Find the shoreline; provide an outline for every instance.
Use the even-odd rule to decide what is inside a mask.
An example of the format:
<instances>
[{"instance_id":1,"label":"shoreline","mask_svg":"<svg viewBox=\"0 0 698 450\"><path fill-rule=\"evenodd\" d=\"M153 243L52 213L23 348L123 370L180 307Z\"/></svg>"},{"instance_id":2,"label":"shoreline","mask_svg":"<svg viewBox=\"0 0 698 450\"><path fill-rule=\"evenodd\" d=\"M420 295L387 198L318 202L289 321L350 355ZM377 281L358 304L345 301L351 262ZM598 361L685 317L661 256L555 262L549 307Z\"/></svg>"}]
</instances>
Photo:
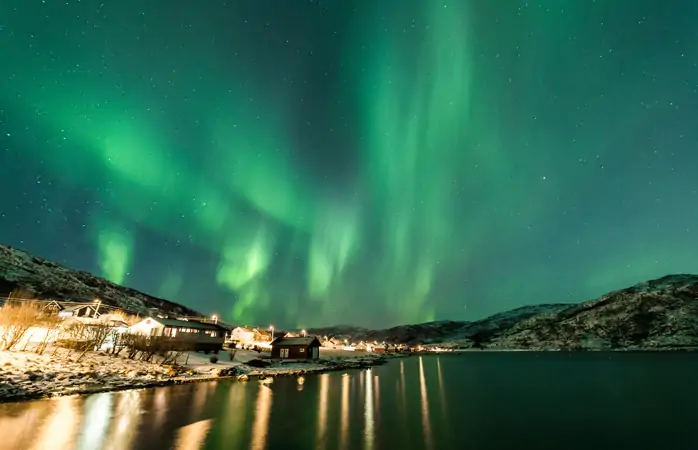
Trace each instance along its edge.
<instances>
[{"instance_id":1,"label":"shoreline","mask_svg":"<svg viewBox=\"0 0 698 450\"><path fill-rule=\"evenodd\" d=\"M262 359L267 367L255 367L246 363L262 358L252 358L245 361L221 361L209 364L203 355L189 354L186 359L194 362L182 365L165 365L98 353L86 355L84 361L75 361L76 353L68 350L56 355L40 355L30 352L14 352L0 351L0 404L24 402L58 397L134 390L185 384L226 380L243 382L248 379L259 379L290 376L301 376L348 370L360 370L384 364L396 356L366 354L347 356L337 356L310 361L292 361L274 362Z\"/></svg>"}]
</instances>

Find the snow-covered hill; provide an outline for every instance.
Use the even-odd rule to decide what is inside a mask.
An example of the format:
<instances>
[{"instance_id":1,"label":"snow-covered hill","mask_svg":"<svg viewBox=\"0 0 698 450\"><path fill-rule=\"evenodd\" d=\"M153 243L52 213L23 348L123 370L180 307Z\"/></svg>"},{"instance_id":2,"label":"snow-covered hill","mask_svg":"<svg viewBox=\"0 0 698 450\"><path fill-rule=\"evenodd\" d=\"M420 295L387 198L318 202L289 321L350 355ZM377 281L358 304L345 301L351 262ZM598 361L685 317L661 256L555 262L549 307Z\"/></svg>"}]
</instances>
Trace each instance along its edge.
<instances>
[{"instance_id":1,"label":"snow-covered hill","mask_svg":"<svg viewBox=\"0 0 698 450\"><path fill-rule=\"evenodd\" d=\"M661 349L698 348L698 275L670 275L659 279L646 282L602 296L601 298L570 307L560 311L535 316L518 323L491 341L490 346L502 348L555 349L636 349L640 350Z\"/></svg>"},{"instance_id":2,"label":"snow-covered hill","mask_svg":"<svg viewBox=\"0 0 698 450\"><path fill-rule=\"evenodd\" d=\"M412 344L439 344L451 347L471 347L476 340L488 340L519 322L535 315L571 307L569 304L540 304L542 305L527 306L496 314L483 320L470 322L466 321L437 321L418 324L402 325L382 330L369 330L342 326L308 330L312 334L327 335L349 340L353 342L363 341L370 342L376 341L380 342Z\"/></svg>"},{"instance_id":3,"label":"snow-covered hill","mask_svg":"<svg viewBox=\"0 0 698 450\"><path fill-rule=\"evenodd\" d=\"M198 312L179 304L145 294L134 289L121 286L86 272L70 269L55 263L8 246L0 245L0 297L5 297L16 288L32 292L38 298L61 300L90 299L99 298L103 304L145 314L153 307L165 313L195 316L202 316Z\"/></svg>"},{"instance_id":4,"label":"snow-covered hill","mask_svg":"<svg viewBox=\"0 0 698 450\"><path fill-rule=\"evenodd\" d=\"M324 328L321 333L355 341L384 341L389 343L428 344L458 348L479 347L515 350L521 349L538 350L601 350L605 349L648 350L698 348L698 275L671 275L604 295L600 298L579 304L547 304L527 306L494 315L483 320L472 322L444 321L394 327L389 329L374 331Z\"/></svg>"}]
</instances>

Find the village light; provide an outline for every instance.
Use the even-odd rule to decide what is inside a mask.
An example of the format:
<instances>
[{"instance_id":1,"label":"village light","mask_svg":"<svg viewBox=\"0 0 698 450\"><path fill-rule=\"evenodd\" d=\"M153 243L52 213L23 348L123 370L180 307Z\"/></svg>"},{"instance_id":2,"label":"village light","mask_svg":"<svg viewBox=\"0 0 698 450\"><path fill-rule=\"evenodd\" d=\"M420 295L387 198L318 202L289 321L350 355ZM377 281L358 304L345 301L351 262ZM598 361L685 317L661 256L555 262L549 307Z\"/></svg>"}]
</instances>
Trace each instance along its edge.
<instances>
[{"instance_id":1,"label":"village light","mask_svg":"<svg viewBox=\"0 0 698 450\"><path fill-rule=\"evenodd\" d=\"M274 327L275 326L271 325L270 324L269 329L271 332L271 338L273 342L274 339Z\"/></svg>"},{"instance_id":2,"label":"village light","mask_svg":"<svg viewBox=\"0 0 698 450\"><path fill-rule=\"evenodd\" d=\"M307 334L307 333L305 329L304 329L302 331L301 329L301 334L304 338Z\"/></svg>"},{"instance_id":3,"label":"village light","mask_svg":"<svg viewBox=\"0 0 698 450\"><path fill-rule=\"evenodd\" d=\"M214 314L214 315L211 316L211 317L215 324L216 322L217 324L218 316Z\"/></svg>"}]
</instances>

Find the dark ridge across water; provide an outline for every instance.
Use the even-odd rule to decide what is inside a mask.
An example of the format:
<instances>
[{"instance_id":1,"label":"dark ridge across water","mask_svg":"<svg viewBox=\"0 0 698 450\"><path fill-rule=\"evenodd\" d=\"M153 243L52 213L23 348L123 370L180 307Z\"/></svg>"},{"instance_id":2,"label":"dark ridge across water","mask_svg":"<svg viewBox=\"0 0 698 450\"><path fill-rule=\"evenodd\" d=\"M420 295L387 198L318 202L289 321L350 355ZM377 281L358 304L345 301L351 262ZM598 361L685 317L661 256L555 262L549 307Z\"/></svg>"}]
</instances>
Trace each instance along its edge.
<instances>
[{"instance_id":1,"label":"dark ridge across water","mask_svg":"<svg viewBox=\"0 0 698 450\"><path fill-rule=\"evenodd\" d=\"M268 386L257 382L219 381L0 405L0 432L3 450L53 448L65 450L115 448L126 450L293 449L341 450L442 449L496 450L513 449L571 449L698 450L698 410L694 407L698 392L698 355L693 353L591 353L473 352L455 356L417 356L395 360L384 366L368 370L307 376L301 386L294 377L281 377Z\"/></svg>"}]
</instances>

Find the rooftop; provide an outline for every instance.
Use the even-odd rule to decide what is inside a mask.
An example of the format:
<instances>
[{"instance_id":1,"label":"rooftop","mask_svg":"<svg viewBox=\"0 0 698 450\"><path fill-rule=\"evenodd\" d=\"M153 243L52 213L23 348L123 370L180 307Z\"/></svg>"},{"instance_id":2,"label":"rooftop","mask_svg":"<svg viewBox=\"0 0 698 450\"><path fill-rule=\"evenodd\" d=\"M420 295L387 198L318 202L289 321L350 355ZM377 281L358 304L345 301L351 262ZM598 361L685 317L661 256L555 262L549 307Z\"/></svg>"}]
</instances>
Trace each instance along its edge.
<instances>
[{"instance_id":1,"label":"rooftop","mask_svg":"<svg viewBox=\"0 0 698 450\"><path fill-rule=\"evenodd\" d=\"M313 337L279 337L275 339L272 343L272 345L297 346L308 346L313 345L315 340L316 345L320 347L320 342L316 337L312 336Z\"/></svg>"},{"instance_id":2,"label":"rooftop","mask_svg":"<svg viewBox=\"0 0 698 450\"><path fill-rule=\"evenodd\" d=\"M179 327L195 329L214 330L220 330L225 328L219 325L211 323L206 323L195 321L155 317L151 317L150 319L160 323L167 327Z\"/></svg>"}]
</instances>

